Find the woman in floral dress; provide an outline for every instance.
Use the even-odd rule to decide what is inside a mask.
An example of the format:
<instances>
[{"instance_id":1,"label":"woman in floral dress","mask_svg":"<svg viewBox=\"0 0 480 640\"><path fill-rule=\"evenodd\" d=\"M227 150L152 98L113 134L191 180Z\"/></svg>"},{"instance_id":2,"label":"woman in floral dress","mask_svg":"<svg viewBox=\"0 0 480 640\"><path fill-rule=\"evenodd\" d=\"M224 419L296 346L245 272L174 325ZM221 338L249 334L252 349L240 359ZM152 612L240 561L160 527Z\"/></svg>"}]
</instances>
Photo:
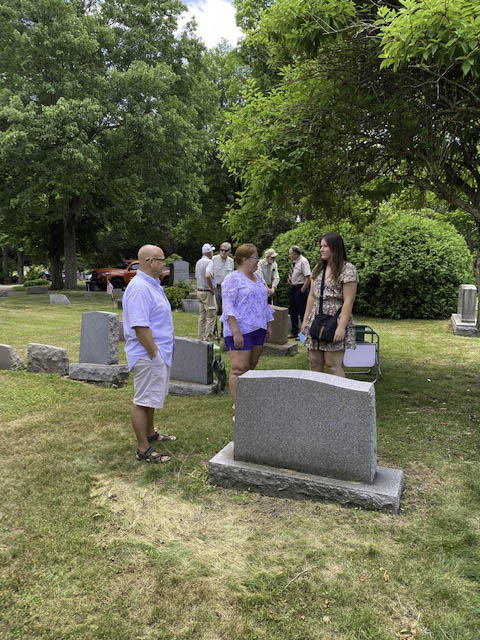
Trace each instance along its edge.
<instances>
[{"instance_id":1,"label":"woman in floral dress","mask_svg":"<svg viewBox=\"0 0 480 640\"><path fill-rule=\"evenodd\" d=\"M222 320L224 328L224 339L225 345L229 352L231 367L229 382L230 393L235 406L238 377L249 370L255 369L262 351L265 339L269 337L273 315L272 309L268 303L268 290L260 274L256 272L259 259L256 246L252 244L243 244L237 248L234 258L237 269L226 277L222 284Z\"/></svg>"},{"instance_id":2,"label":"woman in floral dress","mask_svg":"<svg viewBox=\"0 0 480 640\"><path fill-rule=\"evenodd\" d=\"M357 289L358 279L357 269L347 259L343 238L337 232L330 232L321 237L320 250L320 258L313 271L310 292L302 325L302 331L305 336L305 345L308 350L310 370L323 372L326 365L329 374L345 377L342 365L345 348L355 348L355 329L353 320L352 311ZM315 317L319 312L319 306L322 277L325 268L325 280L323 302L323 313L334 315L341 307L341 311L333 343L328 343L311 338L309 330Z\"/></svg>"}]
</instances>

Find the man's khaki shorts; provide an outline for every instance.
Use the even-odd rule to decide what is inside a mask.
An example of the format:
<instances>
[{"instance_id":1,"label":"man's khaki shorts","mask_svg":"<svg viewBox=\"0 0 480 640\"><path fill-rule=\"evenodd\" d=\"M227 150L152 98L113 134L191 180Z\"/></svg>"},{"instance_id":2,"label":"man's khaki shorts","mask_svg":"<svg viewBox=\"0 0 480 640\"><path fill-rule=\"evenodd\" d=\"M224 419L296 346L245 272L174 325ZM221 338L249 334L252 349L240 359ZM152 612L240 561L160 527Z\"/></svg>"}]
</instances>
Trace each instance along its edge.
<instances>
[{"instance_id":1,"label":"man's khaki shorts","mask_svg":"<svg viewBox=\"0 0 480 640\"><path fill-rule=\"evenodd\" d=\"M153 408L162 408L164 405L164 400L168 392L170 376L170 367L166 365L159 352L153 360L147 357L139 359L132 370L134 377L134 397L133 401L135 405Z\"/></svg>"}]
</instances>

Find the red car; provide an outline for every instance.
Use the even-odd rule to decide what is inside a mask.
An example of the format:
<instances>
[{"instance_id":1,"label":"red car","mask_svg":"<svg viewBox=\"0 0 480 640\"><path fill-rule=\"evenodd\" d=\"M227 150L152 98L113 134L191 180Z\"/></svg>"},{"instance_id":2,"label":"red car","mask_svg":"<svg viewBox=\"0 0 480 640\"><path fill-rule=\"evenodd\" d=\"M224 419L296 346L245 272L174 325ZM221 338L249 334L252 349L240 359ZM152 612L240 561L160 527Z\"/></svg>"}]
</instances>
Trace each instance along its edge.
<instances>
[{"instance_id":1,"label":"red car","mask_svg":"<svg viewBox=\"0 0 480 640\"><path fill-rule=\"evenodd\" d=\"M114 289L125 289L129 282L136 274L139 264L138 260L130 260L125 262L119 267L96 269L92 271L90 283L90 289L96 289L107 290L107 282L109 279ZM171 271L165 267L160 277L161 284L165 287L168 283Z\"/></svg>"}]
</instances>

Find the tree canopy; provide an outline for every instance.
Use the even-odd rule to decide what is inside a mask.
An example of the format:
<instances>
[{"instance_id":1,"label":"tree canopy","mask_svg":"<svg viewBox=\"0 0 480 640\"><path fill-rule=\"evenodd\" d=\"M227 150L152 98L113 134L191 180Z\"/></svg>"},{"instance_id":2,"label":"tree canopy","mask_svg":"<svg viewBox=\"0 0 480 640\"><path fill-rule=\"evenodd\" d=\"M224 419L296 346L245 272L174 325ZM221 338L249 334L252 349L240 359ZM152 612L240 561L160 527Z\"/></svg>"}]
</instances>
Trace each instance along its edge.
<instances>
[{"instance_id":1,"label":"tree canopy","mask_svg":"<svg viewBox=\"0 0 480 640\"><path fill-rule=\"evenodd\" d=\"M75 287L77 242L89 245L99 230L116 231L121 239L140 243L162 237L167 243L177 222L200 210L204 168L209 139L205 125L216 105L216 89L205 73L204 48L188 29L177 35L177 18L186 7L178 0L48 0L0 0L0 44L3 54L0 60L0 220L11 241L39 246L50 254L55 287L61 288L61 259L65 257L66 287Z\"/></svg>"},{"instance_id":2,"label":"tree canopy","mask_svg":"<svg viewBox=\"0 0 480 640\"><path fill-rule=\"evenodd\" d=\"M345 216L352 194L382 198L397 185L409 183L431 191L454 207L467 211L480 229L480 176L477 159L480 136L480 95L479 76L480 6L472 0L404 0L400 2L372 2L368 0L279 0L256 3L249 0L235 0L242 24L249 32L242 51L251 64L254 74L245 88L244 101L232 110L224 133L222 150L226 162L243 186L237 209L232 209L229 219L239 236L244 228L260 236L259 219L278 219L276 210L305 219L321 215L334 219Z\"/></svg>"}]
</instances>

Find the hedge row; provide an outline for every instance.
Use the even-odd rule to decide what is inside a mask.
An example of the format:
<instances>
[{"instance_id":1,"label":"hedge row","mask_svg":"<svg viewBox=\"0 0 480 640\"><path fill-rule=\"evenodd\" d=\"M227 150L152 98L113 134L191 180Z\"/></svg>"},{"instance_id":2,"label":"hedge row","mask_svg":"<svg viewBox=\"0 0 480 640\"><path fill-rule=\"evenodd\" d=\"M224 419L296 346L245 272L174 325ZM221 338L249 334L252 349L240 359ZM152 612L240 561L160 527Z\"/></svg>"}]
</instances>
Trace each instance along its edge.
<instances>
[{"instance_id":1,"label":"hedge row","mask_svg":"<svg viewBox=\"0 0 480 640\"><path fill-rule=\"evenodd\" d=\"M405 213L397 213L371 225L358 235L348 223L337 229L346 242L348 260L356 266L359 273L359 286L354 311L365 316L396 318L445 318L456 310L459 284L474 282L471 255L465 242L453 226L427 218ZM310 262L312 268L319 258L319 242L322 235L332 229L319 227L315 222L308 222L276 238L273 245L279 255L277 259L282 276L277 299L278 304L288 305L288 286L285 278L290 266L287 249L293 244L299 245Z\"/></svg>"}]
</instances>

